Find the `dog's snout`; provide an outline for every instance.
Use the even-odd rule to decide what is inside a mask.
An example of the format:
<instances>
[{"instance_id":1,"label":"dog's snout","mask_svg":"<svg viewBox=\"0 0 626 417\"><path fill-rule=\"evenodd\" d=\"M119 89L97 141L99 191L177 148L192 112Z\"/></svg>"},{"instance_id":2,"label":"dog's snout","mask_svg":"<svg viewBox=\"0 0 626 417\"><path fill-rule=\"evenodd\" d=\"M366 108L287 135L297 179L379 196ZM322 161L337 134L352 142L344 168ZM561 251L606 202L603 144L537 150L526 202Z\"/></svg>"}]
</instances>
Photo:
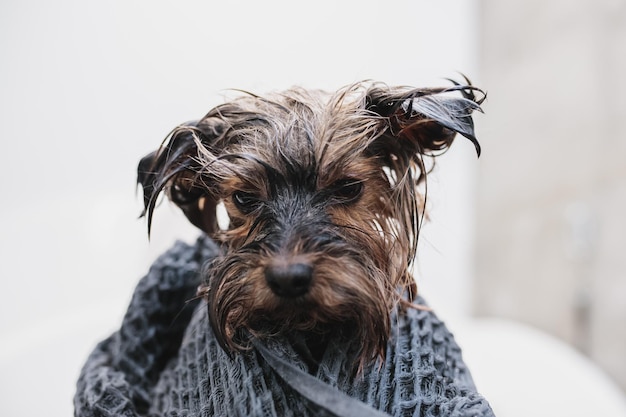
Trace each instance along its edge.
<instances>
[{"instance_id":1,"label":"dog's snout","mask_svg":"<svg viewBox=\"0 0 626 417\"><path fill-rule=\"evenodd\" d=\"M268 265L265 269L265 277L268 285L275 294L282 297L297 297L305 294L309 289L313 275L313 268L309 264L303 263L287 263L285 264L274 264Z\"/></svg>"}]
</instances>

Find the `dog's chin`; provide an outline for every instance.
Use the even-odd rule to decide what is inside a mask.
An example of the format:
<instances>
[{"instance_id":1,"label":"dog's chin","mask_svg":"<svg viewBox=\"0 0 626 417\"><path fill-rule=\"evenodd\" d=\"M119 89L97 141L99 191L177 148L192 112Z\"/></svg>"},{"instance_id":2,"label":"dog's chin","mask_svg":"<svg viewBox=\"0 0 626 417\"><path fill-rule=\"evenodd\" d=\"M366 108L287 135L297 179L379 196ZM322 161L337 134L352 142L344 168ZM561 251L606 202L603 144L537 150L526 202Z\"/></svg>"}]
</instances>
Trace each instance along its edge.
<instances>
[{"instance_id":1,"label":"dog's chin","mask_svg":"<svg viewBox=\"0 0 626 417\"><path fill-rule=\"evenodd\" d=\"M276 296L268 308L267 303L261 306L250 305L243 307L234 305L229 308L227 312L222 313L226 318L225 326L221 326L217 322L213 329L218 336L218 340L224 340L224 345L232 350L248 344L247 340L242 340L242 335L248 333L258 338L278 337L289 336L295 332L326 334L332 329L349 323L354 324L360 319L354 315L344 315L340 317L331 316L331 312L327 311L318 305L305 295L294 298L285 298Z\"/></svg>"},{"instance_id":2,"label":"dog's chin","mask_svg":"<svg viewBox=\"0 0 626 417\"><path fill-rule=\"evenodd\" d=\"M354 314L347 314L337 315L337 310L328 309L307 295L292 298L277 297L272 309L263 308L251 311L248 321L248 327L255 329L256 333L287 334L292 331L299 331L317 333L326 333L330 329L350 323L354 324L361 318Z\"/></svg>"},{"instance_id":3,"label":"dog's chin","mask_svg":"<svg viewBox=\"0 0 626 417\"><path fill-rule=\"evenodd\" d=\"M361 368L378 357L383 359L389 334L389 311L384 308L377 310L372 306L366 309L358 298L339 306L324 306L308 294L297 298L284 298L276 296L271 309L238 305L234 305L219 314L227 319L222 323L212 320L213 330L220 345L228 352L246 351L251 347L250 337L266 340L272 338L283 338L290 341L299 334L310 340L326 344L330 338L341 337L348 341L357 352L355 368ZM209 316L216 314L209 309Z\"/></svg>"}]
</instances>

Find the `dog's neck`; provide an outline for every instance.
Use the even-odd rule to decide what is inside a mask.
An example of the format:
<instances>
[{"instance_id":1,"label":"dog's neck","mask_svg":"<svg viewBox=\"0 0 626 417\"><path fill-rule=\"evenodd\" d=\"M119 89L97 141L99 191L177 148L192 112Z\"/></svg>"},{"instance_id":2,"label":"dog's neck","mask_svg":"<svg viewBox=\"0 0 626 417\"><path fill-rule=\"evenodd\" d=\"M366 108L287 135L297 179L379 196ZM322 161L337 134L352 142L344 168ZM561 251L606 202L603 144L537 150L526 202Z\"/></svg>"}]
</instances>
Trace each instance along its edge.
<instances>
[{"instance_id":1,"label":"dog's neck","mask_svg":"<svg viewBox=\"0 0 626 417\"><path fill-rule=\"evenodd\" d=\"M293 343L294 350L299 354L309 369L309 373L314 374L316 373L320 363L328 346L329 337L328 334L306 333L302 337L296 338Z\"/></svg>"},{"instance_id":2,"label":"dog's neck","mask_svg":"<svg viewBox=\"0 0 626 417\"><path fill-rule=\"evenodd\" d=\"M293 348L307 367L309 373L315 375L318 371L320 364L324 361L327 355L336 355L340 352L326 352L330 349L336 349L339 345L344 346L340 341L338 345L336 340L354 340L354 332L350 325L336 325L324 331L318 328L316 331L303 331L293 333L289 338L291 344ZM360 351L360 347L349 342L350 347L347 351L340 353L347 355L356 361ZM358 363L355 362L352 371L356 371Z\"/></svg>"}]
</instances>

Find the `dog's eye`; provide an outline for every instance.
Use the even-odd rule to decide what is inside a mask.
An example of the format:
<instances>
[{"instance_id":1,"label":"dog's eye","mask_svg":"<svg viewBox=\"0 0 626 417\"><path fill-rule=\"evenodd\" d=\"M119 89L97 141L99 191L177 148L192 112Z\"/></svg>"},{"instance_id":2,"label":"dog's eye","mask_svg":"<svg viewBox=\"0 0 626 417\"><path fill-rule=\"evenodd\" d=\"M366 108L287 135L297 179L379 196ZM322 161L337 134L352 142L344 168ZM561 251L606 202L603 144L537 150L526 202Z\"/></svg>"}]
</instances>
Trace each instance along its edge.
<instances>
[{"instance_id":1,"label":"dog's eye","mask_svg":"<svg viewBox=\"0 0 626 417\"><path fill-rule=\"evenodd\" d=\"M350 203L355 201L361 196L363 188L363 183L359 180L347 178L336 182L333 187L333 195L339 202L344 203Z\"/></svg>"},{"instance_id":2,"label":"dog's eye","mask_svg":"<svg viewBox=\"0 0 626 417\"><path fill-rule=\"evenodd\" d=\"M256 209L259 203L258 198L254 194L241 191L236 191L232 196L232 200L234 204L242 213L246 214L250 213Z\"/></svg>"},{"instance_id":3,"label":"dog's eye","mask_svg":"<svg viewBox=\"0 0 626 417\"><path fill-rule=\"evenodd\" d=\"M197 187L185 188L179 184L174 184L170 190L170 197L172 201L176 204L181 205L186 205L196 201L204 195L204 190Z\"/></svg>"}]
</instances>

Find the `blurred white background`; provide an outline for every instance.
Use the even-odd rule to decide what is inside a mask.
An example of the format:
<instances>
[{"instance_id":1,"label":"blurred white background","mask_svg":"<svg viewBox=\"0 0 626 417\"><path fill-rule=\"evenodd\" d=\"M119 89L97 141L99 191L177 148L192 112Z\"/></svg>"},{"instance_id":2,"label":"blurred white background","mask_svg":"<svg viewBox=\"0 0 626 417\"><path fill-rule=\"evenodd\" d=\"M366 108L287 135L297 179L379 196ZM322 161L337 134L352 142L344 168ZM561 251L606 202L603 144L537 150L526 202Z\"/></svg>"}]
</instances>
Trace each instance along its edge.
<instances>
[{"instance_id":1,"label":"blurred white background","mask_svg":"<svg viewBox=\"0 0 626 417\"><path fill-rule=\"evenodd\" d=\"M478 0L402 1L321 1L302 3L282 1L178 2L121 1L95 2L60 0L55 2L6 0L0 6L0 185L0 416L71 415L74 386L80 367L95 344L117 328L134 287L153 259L176 239L191 240L196 233L175 208L165 203L157 210L151 242L147 238L145 221L137 219L142 206L134 185L136 163L156 147L175 124L200 117L221 100L226 89L237 88L261 93L297 85L332 90L363 78L416 86L440 85L461 70L481 87L478 58ZM527 380L529 364L519 360L517 339L533 340L540 357L572 357L559 372L573 365L587 380L569 380L584 387L593 382L599 398L619 413L619 394L603 375L575 353L546 336L507 322L471 319L472 301L476 172L478 165L472 145L460 139L443 158L429 183L431 220L423 235L417 275L421 291L458 336L480 390L504 416L518 416L528 398L546 399L542 383L553 383L554 370L527 358L546 373ZM553 409L568 410L566 400L572 391L552 395Z\"/></svg>"}]
</instances>

